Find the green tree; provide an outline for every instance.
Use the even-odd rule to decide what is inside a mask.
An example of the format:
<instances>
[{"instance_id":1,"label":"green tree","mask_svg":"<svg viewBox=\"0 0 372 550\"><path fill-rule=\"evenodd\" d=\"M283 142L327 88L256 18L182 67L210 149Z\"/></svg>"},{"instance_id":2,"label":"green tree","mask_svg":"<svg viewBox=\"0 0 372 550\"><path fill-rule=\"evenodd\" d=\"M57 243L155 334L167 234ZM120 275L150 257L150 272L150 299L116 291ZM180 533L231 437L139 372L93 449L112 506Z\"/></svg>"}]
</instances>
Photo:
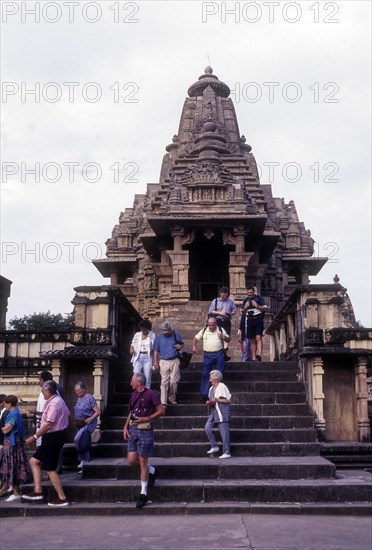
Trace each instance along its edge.
<instances>
[{"instance_id":1,"label":"green tree","mask_svg":"<svg viewBox=\"0 0 372 550\"><path fill-rule=\"evenodd\" d=\"M68 330L72 328L72 324L73 318L72 313L68 314L52 314L49 310L46 312L34 313L29 315L25 315L22 317L14 317L9 322L9 327L13 330L33 330L37 331L48 330Z\"/></svg>"}]
</instances>

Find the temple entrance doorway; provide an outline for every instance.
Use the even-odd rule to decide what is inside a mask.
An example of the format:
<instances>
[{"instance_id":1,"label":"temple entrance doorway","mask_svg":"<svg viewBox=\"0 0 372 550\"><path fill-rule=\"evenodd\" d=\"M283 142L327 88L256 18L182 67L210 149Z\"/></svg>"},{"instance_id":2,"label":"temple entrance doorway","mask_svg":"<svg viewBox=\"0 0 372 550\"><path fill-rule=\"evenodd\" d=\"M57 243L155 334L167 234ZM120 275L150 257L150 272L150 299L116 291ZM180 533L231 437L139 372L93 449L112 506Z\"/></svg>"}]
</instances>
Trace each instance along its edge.
<instances>
[{"instance_id":1,"label":"temple entrance doorway","mask_svg":"<svg viewBox=\"0 0 372 550\"><path fill-rule=\"evenodd\" d=\"M191 300L206 301L211 300L218 296L218 291L221 286L229 286L229 253L234 247L227 245L223 245L223 240L222 231L213 231L208 232L198 231L192 244L188 245L189 253L189 282L190 296Z\"/></svg>"}]
</instances>

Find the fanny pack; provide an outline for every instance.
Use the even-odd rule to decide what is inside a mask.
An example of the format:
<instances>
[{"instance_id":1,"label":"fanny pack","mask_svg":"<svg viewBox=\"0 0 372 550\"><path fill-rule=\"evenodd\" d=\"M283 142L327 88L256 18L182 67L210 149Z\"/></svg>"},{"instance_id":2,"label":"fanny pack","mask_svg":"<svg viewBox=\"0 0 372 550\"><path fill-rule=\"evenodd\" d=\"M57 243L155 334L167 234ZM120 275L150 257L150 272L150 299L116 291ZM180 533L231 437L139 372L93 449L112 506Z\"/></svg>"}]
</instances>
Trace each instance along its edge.
<instances>
[{"instance_id":1,"label":"fanny pack","mask_svg":"<svg viewBox=\"0 0 372 550\"><path fill-rule=\"evenodd\" d=\"M136 426L138 429L143 430L147 430L151 429L151 422L147 422L137 423L133 421L130 421L129 425L132 426Z\"/></svg>"}]
</instances>

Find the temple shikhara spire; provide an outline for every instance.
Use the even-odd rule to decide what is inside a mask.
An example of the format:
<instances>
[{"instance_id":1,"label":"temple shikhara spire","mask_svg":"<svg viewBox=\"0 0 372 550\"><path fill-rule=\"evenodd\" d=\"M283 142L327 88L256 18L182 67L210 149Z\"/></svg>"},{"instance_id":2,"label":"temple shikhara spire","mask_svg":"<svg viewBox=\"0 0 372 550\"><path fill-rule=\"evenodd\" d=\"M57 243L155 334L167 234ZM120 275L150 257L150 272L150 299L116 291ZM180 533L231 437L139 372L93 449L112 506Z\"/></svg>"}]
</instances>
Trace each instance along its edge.
<instances>
[{"instance_id":1,"label":"temple shikhara spire","mask_svg":"<svg viewBox=\"0 0 372 550\"><path fill-rule=\"evenodd\" d=\"M107 258L93 262L104 277L110 277L112 285L119 286L140 314L150 316L169 315L173 306L194 300L203 301L213 299L222 284L229 287L232 295L238 302L244 295L245 284L250 283L268 300L272 314L278 310L295 285L309 283L309 275L316 275L327 259L313 257L313 240L298 216L293 202L285 203L283 199L273 197L271 185L261 183L252 149L240 131L228 85L220 81L209 65L198 80L189 87L182 111L178 132L167 147L161 166L159 184L148 184L146 194L135 195L133 207L123 210L107 242Z\"/></svg>"}]
</instances>

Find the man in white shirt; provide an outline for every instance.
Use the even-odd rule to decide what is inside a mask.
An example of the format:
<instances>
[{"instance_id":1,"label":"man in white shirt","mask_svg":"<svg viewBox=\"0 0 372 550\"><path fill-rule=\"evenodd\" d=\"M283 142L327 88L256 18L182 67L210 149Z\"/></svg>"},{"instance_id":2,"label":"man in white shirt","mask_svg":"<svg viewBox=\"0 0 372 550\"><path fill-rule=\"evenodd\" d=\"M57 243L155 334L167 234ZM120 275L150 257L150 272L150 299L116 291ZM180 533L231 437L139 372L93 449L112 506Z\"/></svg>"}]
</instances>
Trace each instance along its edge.
<instances>
[{"instance_id":1,"label":"man in white shirt","mask_svg":"<svg viewBox=\"0 0 372 550\"><path fill-rule=\"evenodd\" d=\"M220 371L223 375L224 371L224 363L223 344L230 341L230 337L223 328L218 328L216 319L214 317L210 317L207 322L207 327L201 330L194 336L192 352L197 353L197 342L202 340L204 354L203 358L202 379L200 389L202 403L208 401L208 392L210 372L215 369Z\"/></svg>"}]
</instances>

